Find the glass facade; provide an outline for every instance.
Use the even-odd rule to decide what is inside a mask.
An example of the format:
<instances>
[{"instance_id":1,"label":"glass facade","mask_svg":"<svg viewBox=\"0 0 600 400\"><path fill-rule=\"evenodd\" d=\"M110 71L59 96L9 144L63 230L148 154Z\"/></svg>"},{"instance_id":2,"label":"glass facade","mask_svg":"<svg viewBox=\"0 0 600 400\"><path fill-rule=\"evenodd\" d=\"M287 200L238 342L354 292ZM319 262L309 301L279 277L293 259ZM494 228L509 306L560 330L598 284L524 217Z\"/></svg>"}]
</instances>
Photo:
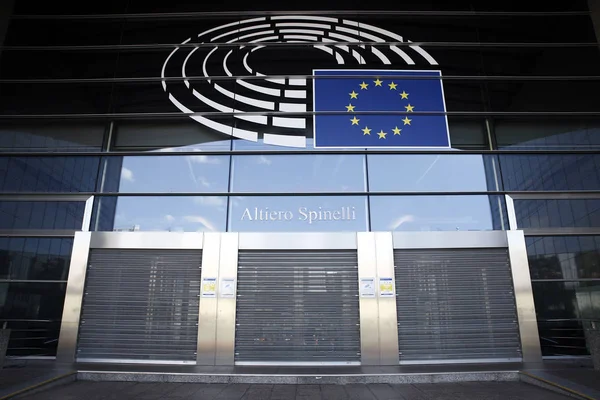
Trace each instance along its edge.
<instances>
[{"instance_id":1,"label":"glass facade","mask_svg":"<svg viewBox=\"0 0 600 400\"><path fill-rule=\"evenodd\" d=\"M263 16L245 12L198 15L204 11L231 11L226 4L180 4L165 2L160 9L137 0L118 3L95 1L69 7L16 0L12 17L6 16L6 34L0 54L0 267L0 320L16 331L8 348L11 355L54 355L72 243L69 233L81 228L85 205L80 201L55 201L49 195L94 195L91 231L317 231L469 231L510 229L505 195L514 192L549 193L547 197L514 201L518 228L556 230L550 234L526 235L544 355L585 355L579 298L593 289L600 276L598 237L592 234L560 236L560 229L600 229L600 199L566 199L556 195L600 190L600 119L580 113L600 110L599 81L585 78L598 75L600 55L586 1L574 1L559 5L511 6L498 2L436 2L414 8L404 4L386 14L327 6L297 19L281 11ZM367 148L314 148L313 69L441 70L450 144L448 149ZM279 10L293 6L259 1L252 10ZM268 32L260 37L256 28L237 21L253 19ZM398 39L424 43L421 47L395 46ZM367 74L364 78L373 90L379 77ZM122 14L168 13L135 19ZM321 46L323 37L345 44ZM213 30L206 44L197 36Z\"/></svg>"}]
</instances>

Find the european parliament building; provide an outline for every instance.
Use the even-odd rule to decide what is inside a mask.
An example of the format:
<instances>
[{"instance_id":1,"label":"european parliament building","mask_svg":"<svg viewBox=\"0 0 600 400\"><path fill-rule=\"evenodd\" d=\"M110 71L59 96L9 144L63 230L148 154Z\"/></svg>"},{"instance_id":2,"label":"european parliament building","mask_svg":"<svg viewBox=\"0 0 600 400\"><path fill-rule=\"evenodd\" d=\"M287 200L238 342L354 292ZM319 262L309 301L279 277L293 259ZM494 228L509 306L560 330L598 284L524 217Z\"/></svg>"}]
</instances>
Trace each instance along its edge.
<instances>
[{"instance_id":1,"label":"european parliament building","mask_svg":"<svg viewBox=\"0 0 600 400\"><path fill-rule=\"evenodd\" d=\"M0 4L0 322L11 330L8 356L54 358L68 362L222 365L380 365L526 361L587 356L586 327L600 315L600 33L600 7L585 1L510 5L505 2L395 2L392 10L385 3L323 2L316 7L267 1L241 5L219 2L88 1L75 4L12 0Z\"/></svg>"}]
</instances>

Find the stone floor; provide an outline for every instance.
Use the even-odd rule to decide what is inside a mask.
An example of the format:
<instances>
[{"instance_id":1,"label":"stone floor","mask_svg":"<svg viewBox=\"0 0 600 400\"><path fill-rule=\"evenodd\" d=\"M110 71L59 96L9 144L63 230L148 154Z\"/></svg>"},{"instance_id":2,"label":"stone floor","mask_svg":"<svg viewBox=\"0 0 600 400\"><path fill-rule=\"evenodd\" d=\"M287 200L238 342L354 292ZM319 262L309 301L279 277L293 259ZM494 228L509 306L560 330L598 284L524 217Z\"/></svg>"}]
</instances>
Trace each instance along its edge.
<instances>
[{"instance_id":1,"label":"stone floor","mask_svg":"<svg viewBox=\"0 0 600 400\"><path fill-rule=\"evenodd\" d=\"M565 400L570 398L534 386L519 382L481 382L399 385L377 384L331 385L270 385L248 384L201 384L110 382L94 382L78 381L26 396L20 398L27 400L121 400L127 399L152 400L196 399L209 400L314 400L318 399L329 400L393 400L519 400Z\"/></svg>"}]
</instances>

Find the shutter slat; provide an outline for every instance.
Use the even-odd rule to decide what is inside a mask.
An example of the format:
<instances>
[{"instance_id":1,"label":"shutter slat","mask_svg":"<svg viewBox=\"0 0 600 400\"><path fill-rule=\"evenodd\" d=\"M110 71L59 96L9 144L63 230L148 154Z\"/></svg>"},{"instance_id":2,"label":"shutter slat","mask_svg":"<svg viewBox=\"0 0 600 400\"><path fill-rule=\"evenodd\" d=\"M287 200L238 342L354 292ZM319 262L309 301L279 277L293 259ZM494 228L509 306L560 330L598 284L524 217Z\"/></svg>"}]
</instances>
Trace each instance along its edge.
<instances>
[{"instance_id":1,"label":"shutter slat","mask_svg":"<svg viewBox=\"0 0 600 400\"><path fill-rule=\"evenodd\" d=\"M82 311L78 348L78 359L178 361L194 361L196 357L202 251L198 250L148 250L92 249L90 253Z\"/></svg>"},{"instance_id":2,"label":"shutter slat","mask_svg":"<svg viewBox=\"0 0 600 400\"><path fill-rule=\"evenodd\" d=\"M358 294L358 267L356 251L270 251L240 250L239 255L236 321L235 362L360 362L359 304Z\"/></svg>"},{"instance_id":3,"label":"shutter slat","mask_svg":"<svg viewBox=\"0 0 600 400\"><path fill-rule=\"evenodd\" d=\"M449 249L445 250L394 250L400 361L437 361L479 359L500 359L521 358L520 344L512 278L506 249Z\"/></svg>"}]
</instances>

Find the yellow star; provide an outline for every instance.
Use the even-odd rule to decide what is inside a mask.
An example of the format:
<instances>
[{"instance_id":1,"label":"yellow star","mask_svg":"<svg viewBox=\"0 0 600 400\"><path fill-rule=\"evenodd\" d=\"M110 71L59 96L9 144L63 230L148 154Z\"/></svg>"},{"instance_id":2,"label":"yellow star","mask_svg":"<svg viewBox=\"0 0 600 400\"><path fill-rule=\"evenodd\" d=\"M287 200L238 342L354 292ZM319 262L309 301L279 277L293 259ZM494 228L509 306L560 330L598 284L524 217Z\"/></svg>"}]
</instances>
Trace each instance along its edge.
<instances>
[{"instance_id":1,"label":"yellow star","mask_svg":"<svg viewBox=\"0 0 600 400\"><path fill-rule=\"evenodd\" d=\"M362 129L364 135L370 135L371 129L367 127L364 127L366 128Z\"/></svg>"},{"instance_id":2,"label":"yellow star","mask_svg":"<svg viewBox=\"0 0 600 400\"><path fill-rule=\"evenodd\" d=\"M376 87L377 86L382 86L383 81L379 80L379 78L376 78L378 79L374 81Z\"/></svg>"},{"instance_id":3,"label":"yellow star","mask_svg":"<svg viewBox=\"0 0 600 400\"><path fill-rule=\"evenodd\" d=\"M354 91L353 91L350 93L349 94L352 100L353 99L357 99L358 95L359 94Z\"/></svg>"},{"instance_id":4,"label":"yellow star","mask_svg":"<svg viewBox=\"0 0 600 400\"><path fill-rule=\"evenodd\" d=\"M404 125L410 125L410 123L412 120L407 117L406 117L402 120L404 123Z\"/></svg>"},{"instance_id":5,"label":"yellow star","mask_svg":"<svg viewBox=\"0 0 600 400\"><path fill-rule=\"evenodd\" d=\"M359 119L355 118L357 117L355 115L354 118L350 120L352 123L352 125L358 125Z\"/></svg>"},{"instance_id":6,"label":"yellow star","mask_svg":"<svg viewBox=\"0 0 600 400\"><path fill-rule=\"evenodd\" d=\"M362 91L363 90L369 90L367 89L368 85L368 84L363 81L360 85Z\"/></svg>"},{"instance_id":7,"label":"yellow star","mask_svg":"<svg viewBox=\"0 0 600 400\"><path fill-rule=\"evenodd\" d=\"M407 110L407 112L413 112L414 106L413 106L409 104L410 105L405 106L405 107Z\"/></svg>"},{"instance_id":8,"label":"yellow star","mask_svg":"<svg viewBox=\"0 0 600 400\"><path fill-rule=\"evenodd\" d=\"M394 83L394 82L391 83L387 85L390 87L390 90L397 90L396 88L397 86L398 85Z\"/></svg>"},{"instance_id":9,"label":"yellow star","mask_svg":"<svg viewBox=\"0 0 600 400\"><path fill-rule=\"evenodd\" d=\"M382 129L379 133L378 131L379 139L384 139L386 138L386 134L388 133L384 132L383 131Z\"/></svg>"},{"instance_id":10,"label":"yellow star","mask_svg":"<svg viewBox=\"0 0 600 400\"><path fill-rule=\"evenodd\" d=\"M408 95L410 95L404 91L401 93L400 94L401 98L404 99L408 99Z\"/></svg>"},{"instance_id":11,"label":"yellow star","mask_svg":"<svg viewBox=\"0 0 600 400\"><path fill-rule=\"evenodd\" d=\"M353 112L355 107L354 105L350 104L348 106L344 106L346 107L348 112Z\"/></svg>"},{"instance_id":12,"label":"yellow star","mask_svg":"<svg viewBox=\"0 0 600 400\"><path fill-rule=\"evenodd\" d=\"M402 130L397 127L397 126L392 130L394 133L394 135L400 135L401 131Z\"/></svg>"}]
</instances>

